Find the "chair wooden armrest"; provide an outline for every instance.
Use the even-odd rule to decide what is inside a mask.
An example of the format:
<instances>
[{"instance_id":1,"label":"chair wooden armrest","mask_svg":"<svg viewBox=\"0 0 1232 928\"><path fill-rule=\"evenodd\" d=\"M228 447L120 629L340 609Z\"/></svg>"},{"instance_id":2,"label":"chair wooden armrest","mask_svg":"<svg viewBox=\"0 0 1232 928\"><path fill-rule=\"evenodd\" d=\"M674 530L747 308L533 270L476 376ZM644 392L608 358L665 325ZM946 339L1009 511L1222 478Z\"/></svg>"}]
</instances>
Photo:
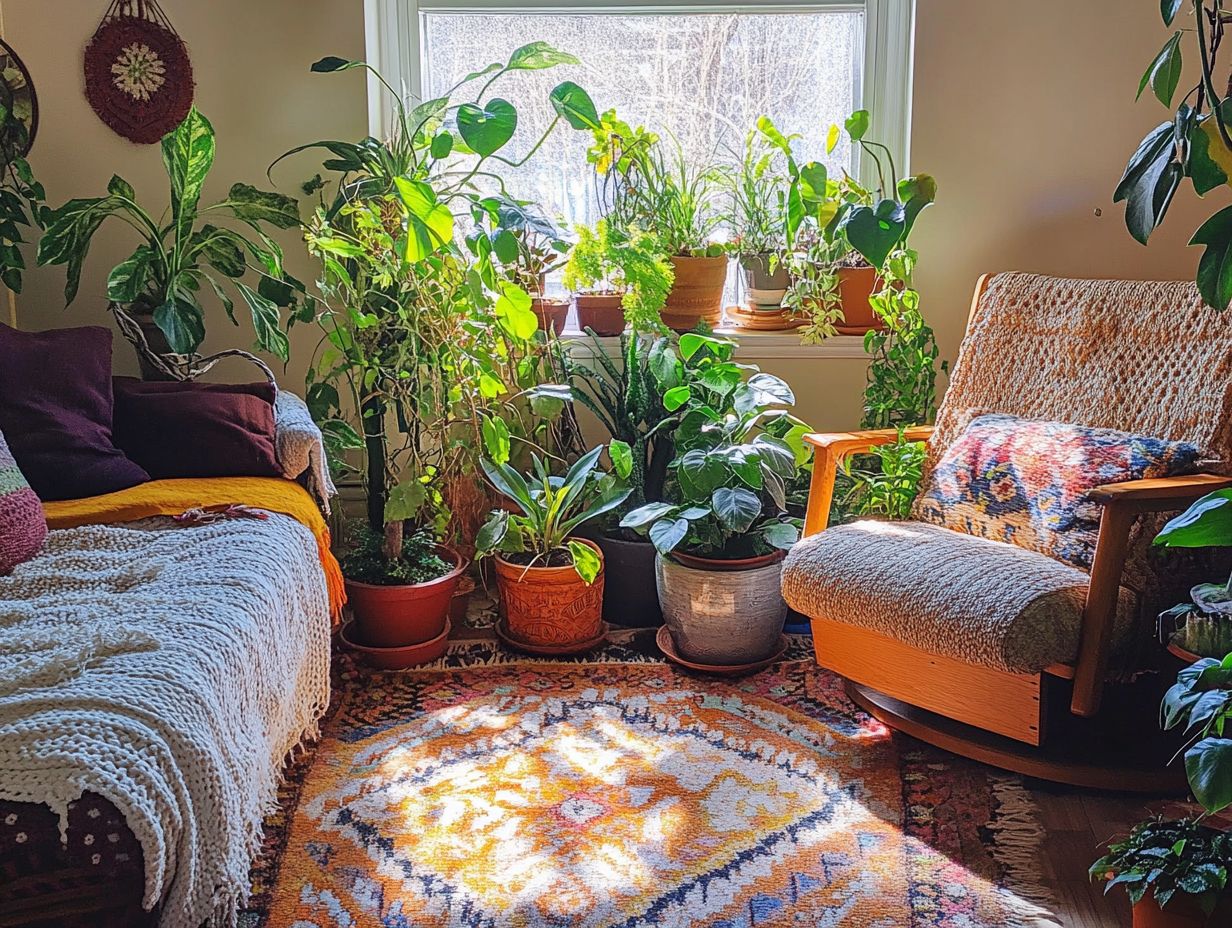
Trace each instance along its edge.
<instances>
[{"instance_id":1,"label":"chair wooden armrest","mask_svg":"<svg viewBox=\"0 0 1232 928\"><path fill-rule=\"evenodd\" d=\"M1075 666L1071 712L1081 716L1094 716L1099 710L1107 669L1121 581L1134 520L1142 513L1174 511L1186 508L1191 502L1212 491L1232 487L1232 478L1208 474L1131 481L1101 486L1091 492L1092 498L1103 505L1080 634L1079 654Z\"/></svg>"},{"instance_id":2,"label":"chair wooden armrest","mask_svg":"<svg viewBox=\"0 0 1232 928\"><path fill-rule=\"evenodd\" d=\"M806 435L803 439L815 448L813 470L805 519L804 536L809 536L824 530L828 524L838 466L844 458L857 454L865 453L876 447L895 442L898 436L897 428L834 433L818 433ZM911 442L928 440L933 431L933 426L919 426L904 429L904 437Z\"/></svg>"}]
</instances>

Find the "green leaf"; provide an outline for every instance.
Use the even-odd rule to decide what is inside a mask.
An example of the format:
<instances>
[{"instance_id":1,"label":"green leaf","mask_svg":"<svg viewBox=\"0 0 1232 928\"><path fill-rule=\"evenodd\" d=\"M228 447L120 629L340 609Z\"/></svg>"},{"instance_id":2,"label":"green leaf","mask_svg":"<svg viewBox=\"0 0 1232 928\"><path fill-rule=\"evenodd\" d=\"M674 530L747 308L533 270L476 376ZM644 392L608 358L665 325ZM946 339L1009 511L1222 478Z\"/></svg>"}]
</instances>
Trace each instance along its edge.
<instances>
[{"instance_id":1,"label":"green leaf","mask_svg":"<svg viewBox=\"0 0 1232 928\"><path fill-rule=\"evenodd\" d=\"M1183 0L1161 0L1161 13L1165 26L1172 26L1182 4Z\"/></svg>"},{"instance_id":2,"label":"green leaf","mask_svg":"<svg viewBox=\"0 0 1232 928\"><path fill-rule=\"evenodd\" d=\"M841 139L842 129L836 124L831 124L826 136L826 154L832 154Z\"/></svg>"},{"instance_id":3,"label":"green leaf","mask_svg":"<svg viewBox=\"0 0 1232 928\"><path fill-rule=\"evenodd\" d=\"M557 85L548 95L554 110L576 130L595 130L600 126L599 116L590 95L581 87L572 81L566 81Z\"/></svg>"},{"instance_id":4,"label":"green leaf","mask_svg":"<svg viewBox=\"0 0 1232 928\"><path fill-rule=\"evenodd\" d=\"M488 479L496 489L520 507L526 515L531 515L536 509L528 486L524 478L507 464L498 464L481 458L481 466Z\"/></svg>"},{"instance_id":5,"label":"green leaf","mask_svg":"<svg viewBox=\"0 0 1232 928\"><path fill-rule=\"evenodd\" d=\"M1183 62L1181 47L1182 32L1177 31L1169 40L1148 67L1140 82L1136 99L1140 98L1148 83L1161 103L1166 106L1170 106L1181 76Z\"/></svg>"},{"instance_id":6,"label":"green leaf","mask_svg":"<svg viewBox=\"0 0 1232 928\"><path fill-rule=\"evenodd\" d=\"M1193 125L1188 137L1190 146L1188 170L1196 193L1201 196L1230 182L1227 173L1211 156L1211 145L1217 133L1213 136L1208 130L1207 123L1215 117L1208 116Z\"/></svg>"},{"instance_id":7,"label":"green leaf","mask_svg":"<svg viewBox=\"0 0 1232 928\"><path fill-rule=\"evenodd\" d=\"M332 73L345 70L359 66L362 66L362 62L350 60L334 56L327 56L313 63L310 70L315 73Z\"/></svg>"},{"instance_id":8,"label":"green leaf","mask_svg":"<svg viewBox=\"0 0 1232 928\"><path fill-rule=\"evenodd\" d=\"M698 499L705 499L725 481L727 475L721 458L700 449L695 449L686 453L680 460L678 467L678 473L682 483L686 484L691 498Z\"/></svg>"},{"instance_id":9,"label":"green leaf","mask_svg":"<svg viewBox=\"0 0 1232 928\"><path fill-rule=\"evenodd\" d=\"M677 509L674 504L663 502L650 502L627 514L620 522L621 528L642 529Z\"/></svg>"},{"instance_id":10,"label":"green leaf","mask_svg":"<svg viewBox=\"0 0 1232 928\"><path fill-rule=\"evenodd\" d=\"M280 229L291 229L301 226L298 203L295 199L276 192L262 191L250 185L237 183L230 189L227 200L221 205L227 207L238 218L251 223L266 222Z\"/></svg>"},{"instance_id":11,"label":"green leaf","mask_svg":"<svg viewBox=\"0 0 1232 928\"><path fill-rule=\"evenodd\" d=\"M854 207L847 215L843 228L848 241L874 268L881 268L891 252L902 240L907 228L904 207L894 200L884 198L875 207L863 206Z\"/></svg>"},{"instance_id":12,"label":"green leaf","mask_svg":"<svg viewBox=\"0 0 1232 928\"><path fill-rule=\"evenodd\" d=\"M494 98L482 106L474 103L467 103L460 106L455 114L459 133L469 148L482 157L490 156L502 148L514 135L518 121L517 112L512 104L502 98Z\"/></svg>"},{"instance_id":13,"label":"green leaf","mask_svg":"<svg viewBox=\"0 0 1232 928\"><path fill-rule=\"evenodd\" d=\"M557 49L545 41L536 41L523 46L514 51L505 67L506 70L539 70L551 68L559 65L580 64L580 60L573 55Z\"/></svg>"},{"instance_id":14,"label":"green leaf","mask_svg":"<svg viewBox=\"0 0 1232 928\"><path fill-rule=\"evenodd\" d=\"M1192 237L1190 244L1207 246L1199 263L1197 274L1197 285L1200 293L1207 304L1218 310L1225 310L1232 301L1232 207L1225 207L1207 220Z\"/></svg>"},{"instance_id":15,"label":"green leaf","mask_svg":"<svg viewBox=\"0 0 1232 928\"><path fill-rule=\"evenodd\" d=\"M761 503L756 494L742 487L734 488L724 487L715 490L712 496L712 505L719 522L732 533L739 534L746 532L761 513Z\"/></svg>"},{"instance_id":16,"label":"green leaf","mask_svg":"<svg viewBox=\"0 0 1232 928\"><path fill-rule=\"evenodd\" d=\"M683 374L683 367L674 349L664 340L658 340L651 348L648 359L648 366L661 392L667 391L680 385L680 381Z\"/></svg>"},{"instance_id":17,"label":"green leaf","mask_svg":"<svg viewBox=\"0 0 1232 928\"><path fill-rule=\"evenodd\" d=\"M1216 738L1207 738L1200 741L1185 753L1185 766L1191 789L1196 799L1208 812L1216 813L1232 805L1232 739Z\"/></svg>"},{"instance_id":18,"label":"green leaf","mask_svg":"<svg viewBox=\"0 0 1232 928\"><path fill-rule=\"evenodd\" d=\"M791 156L790 140L777 128L769 117L762 115L756 122L757 129L770 143L789 157Z\"/></svg>"},{"instance_id":19,"label":"green leaf","mask_svg":"<svg viewBox=\"0 0 1232 928\"><path fill-rule=\"evenodd\" d=\"M46 218L46 227L37 249L37 260L40 265L68 264L68 271L65 292L66 303L71 303L77 294L82 266L87 256L93 235L104 220L125 207L124 201L116 197L107 197L70 200L58 209L51 211Z\"/></svg>"},{"instance_id":20,"label":"green leaf","mask_svg":"<svg viewBox=\"0 0 1232 928\"><path fill-rule=\"evenodd\" d=\"M800 196L804 203L816 205L827 201L828 174L824 163L812 162L801 167L799 172Z\"/></svg>"},{"instance_id":21,"label":"green leaf","mask_svg":"<svg viewBox=\"0 0 1232 928\"><path fill-rule=\"evenodd\" d=\"M493 511L488 519L476 534L476 550L483 554L489 554L498 550L508 531L509 525L510 513L502 509Z\"/></svg>"},{"instance_id":22,"label":"green leaf","mask_svg":"<svg viewBox=\"0 0 1232 928\"><path fill-rule=\"evenodd\" d=\"M758 452L760 459L769 469L782 478L787 479L794 477L797 467L795 454L788 444L783 440L767 435L760 435L753 439L752 445Z\"/></svg>"},{"instance_id":23,"label":"green leaf","mask_svg":"<svg viewBox=\"0 0 1232 928\"><path fill-rule=\"evenodd\" d=\"M235 240L242 238L232 232L206 224L189 239L189 254L198 254L221 273L228 277L235 278L243 277L247 270L247 266L243 252Z\"/></svg>"},{"instance_id":24,"label":"green leaf","mask_svg":"<svg viewBox=\"0 0 1232 928\"><path fill-rule=\"evenodd\" d=\"M319 423L319 427L330 448L336 451L359 450L364 447L363 439L348 422L338 419L329 419Z\"/></svg>"},{"instance_id":25,"label":"green leaf","mask_svg":"<svg viewBox=\"0 0 1232 928\"><path fill-rule=\"evenodd\" d=\"M454 138L451 132L443 131L434 136L431 144L430 151L433 158L439 160L447 158L453 152Z\"/></svg>"},{"instance_id":26,"label":"green leaf","mask_svg":"<svg viewBox=\"0 0 1232 928\"><path fill-rule=\"evenodd\" d=\"M937 186L935 179L931 175L922 174L902 179L898 186L898 195L904 206L904 214L905 226L903 234L903 241L907 239L920 213L936 200Z\"/></svg>"},{"instance_id":27,"label":"green leaf","mask_svg":"<svg viewBox=\"0 0 1232 928\"><path fill-rule=\"evenodd\" d=\"M1196 501L1183 513L1166 523L1154 540L1154 544L1169 547L1223 547L1232 546L1232 504L1232 490L1226 489L1210 493Z\"/></svg>"},{"instance_id":28,"label":"green leaf","mask_svg":"<svg viewBox=\"0 0 1232 928\"><path fill-rule=\"evenodd\" d=\"M402 176L395 178L395 184L401 199L408 210L408 223L405 259L411 263L422 261L452 241L454 232L454 216L446 204L438 203L435 191L427 182L412 180Z\"/></svg>"},{"instance_id":29,"label":"green leaf","mask_svg":"<svg viewBox=\"0 0 1232 928\"><path fill-rule=\"evenodd\" d=\"M134 188L126 181L117 175L113 175L108 185L108 193L112 196L124 198L135 202L136 196Z\"/></svg>"},{"instance_id":30,"label":"green leaf","mask_svg":"<svg viewBox=\"0 0 1232 928\"><path fill-rule=\"evenodd\" d=\"M172 215L177 240L186 241L191 231L203 185L213 165L215 156L215 136L212 124L193 106L182 123L162 140L161 147L163 162L171 184L171 201Z\"/></svg>"},{"instance_id":31,"label":"green leaf","mask_svg":"<svg viewBox=\"0 0 1232 928\"><path fill-rule=\"evenodd\" d=\"M681 385L670 389L665 392L662 400L664 408L669 412L675 411L688 402L691 396L691 390L689 386L685 385Z\"/></svg>"},{"instance_id":32,"label":"green leaf","mask_svg":"<svg viewBox=\"0 0 1232 928\"><path fill-rule=\"evenodd\" d=\"M143 245L137 248L131 256L112 270L108 277L107 286L107 295L109 300L122 304L132 303L146 289L153 253L149 246Z\"/></svg>"},{"instance_id":33,"label":"green leaf","mask_svg":"<svg viewBox=\"0 0 1232 928\"><path fill-rule=\"evenodd\" d=\"M389 490L384 510L384 522L388 524L416 519L428 498L427 488L419 479L408 479L400 482Z\"/></svg>"},{"instance_id":34,"label":"green leaf","mask_svg":"<svg viewBox=\"0 0 1232 928\"><path fill-rule=\"evenodd\" d=\"M481 425L482 436L486 453L489 459L498 464L504 464L509 461L511 446L511 439L508 427L502 419L495 417L488 417L484 416Z\"/></svg>"},{"instance_id":35,"label":"green leaf","mask_svg":"<svg viewBox=\"0 0 1232 928\"><path fill-rule=\"evenodd\" d=\"M496 234L492 241L493 250L500 261L505 264L514 264L520 256L520 250L518 238L513 232L507 229L503 229Z\"/></svg>"},{"instance_id":36,"label":"green leaf","mask_svg":"<svg viewBox=\"0 0 1232 928\"><path fill-rule=\"evenodd\" d=\"M1175 135L1174 123L1170 121L1160 125L1145 138L1131 159L1114 193L1114 202L1126 201L1125 222L1132 236L1142 244L1146 244L1151 234L1162 219L1171 201L1169 187L1175 174L1169 167L1176 166ZM1175 177L1177 185L1180 177Z\"/></svg>"},{"instance_id":37,"label":"green leaf","mask_svg":"<svg viewBox=\"0 0 1232 928\"><path fill-rule=\"evenodd\" d=\"M659 554L666 555L673 551L684 539L690 530L690 522L682 518L674 519L662 519L654 523L649 530L649 537Z\"/></svg>"},{"instance_id":38,"label":"green leaf","mask_svg":"<svg viewBox=\"0 0 1232 928\"><path fill-rule=\"evenodd\" d=\"M729 360L734 353L735 343L728 339L702 335L690 332L680 336L679 345L681 356L686 360L690 360L703 348L709 348L716 357L723 361Z\"/></svg>"},{"instance_id":39,"label":"green leaf","mask_svg":"<svg viewBox=\"0 0 1232 928\"><path fill-rule=\"evenodd\" d=\"M526 341L533 337L538 328L539 323L538 318L531 308L532 300L528 293L516 285L506 283L501 286L502 293L495 303L494 312L501 328L516 339Z\"/></svg>"},{"instance_id":40,"label":"green leaf","mask_svg":"<svg viewBox=\"0 0 1232 928\"><path fill-rule=\"evenodd\" d=\"M633 469L633 456L631 446L626 442L614 438L609 444L608 448L609 456L612 462L613 469L617 476L623 480L629 477Z\"/></svg>"},{"instance_id":41,"label":"green leaf","mask_svg":"<svg viewBox=\"0 0 1232 928\"><path fill-rule=\"evenodd\" d=\"M846 119L845 126L848 133L854 141L860 141L864 137L868 130L870 123L870 114L868 110L861 109L853 113Z\"/></svg>"},{"instance_id":42,"label":"green leaf","mask_svg":"<svg viewBox=\"0 0 1232 928\"><path fill-rule=\"evenodd\" d=\"M571 554L574 568L586 585L592 584L602 568L602 559L596 550L583 542L570 539L565 543Z\"/></svg>"},{"instance_id":43,"label":"green leaf","mask_svg":"<svg viewBox=\"0 0 1232 928\"><path fill-rule=\"evenodd\" d=\"M796 398L792 389L783 379L769 373L756 373L744 386L748 399L744 402L737 401L736 410L742 413L769 406L794 406Z\"/></svg>"},{"instance_id":44,"label":"green leaf","mask_svg":"<svg viewBox=\"0 0 1232 928\"><path fill-rule=\"evenodd\" d=\"M781 550L788 550L799 540L800 532L796 526L785 522L772 522L766 524L761 531L763 539L770 545Z\"/></svg>"},{"instance_id":45,"label":"green leaf","mask_svg":"<svg viewBox=\"0 0 1232 928\"><path fill-rule=\"evenodd\" d=\"M153 320L166 337L171 351L177 354L193 354L204 339L204 322L200 308L179 297L174 297L155 309L153 313Z\"/></svg>"},{"instance_id":46,"label":"green leaf","mask_svg":"<svg viewBox=\"0 0 1232 928\"><path fill-rule=\"evenodd\" d=\"M237 281L235 285L248 305L260 348L274 355L284 362L289 359L289 344L287 336L280 327L281 320L279 310L275 303L243 283Z\"/></svg>"}]
</instances>

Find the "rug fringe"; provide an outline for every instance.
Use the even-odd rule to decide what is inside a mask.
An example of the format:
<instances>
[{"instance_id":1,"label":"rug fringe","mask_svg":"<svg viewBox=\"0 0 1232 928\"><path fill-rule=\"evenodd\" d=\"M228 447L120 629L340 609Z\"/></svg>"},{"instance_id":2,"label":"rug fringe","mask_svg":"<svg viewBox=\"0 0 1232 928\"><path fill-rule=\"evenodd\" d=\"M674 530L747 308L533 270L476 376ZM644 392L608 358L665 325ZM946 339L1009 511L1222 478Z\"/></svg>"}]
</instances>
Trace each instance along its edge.
<instances>
[{"instance_id":1,"label":"rug fringe","mask_svg":"<svg viewBox=\"0 0 1232 928\"><path fill-rule=\"evenodd\" d=\"M989 774L989 781L996 808L993 819L988 825L994 839L991 855L1004 870L1007 901L1018 920L1014 928L1064 928L1056 915L1057 901L1051 890L1043 884L1038 865L1046 833L1037 817L1037 807L1019 778L1011 775Z\"/></svg>"}]
</instances>

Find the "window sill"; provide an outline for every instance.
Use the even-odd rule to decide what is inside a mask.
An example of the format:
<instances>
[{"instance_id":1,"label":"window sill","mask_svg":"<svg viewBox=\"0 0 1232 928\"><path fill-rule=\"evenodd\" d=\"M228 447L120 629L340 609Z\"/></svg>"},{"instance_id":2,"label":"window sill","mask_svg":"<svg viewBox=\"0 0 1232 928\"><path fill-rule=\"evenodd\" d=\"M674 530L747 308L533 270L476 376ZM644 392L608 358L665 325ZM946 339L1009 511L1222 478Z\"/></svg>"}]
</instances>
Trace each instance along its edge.
<instances>
[{"instance_id":1,"label":"window sill","mask_svg":"<svg viewBox=\"0 0 1232 928\"><path fill-rule=\"evenodd\" d=\"M866 362L867 356L864 350L862 336L837 335L818 345L802 345L797 331L755 331L723 326L716 329L716 334L735 341L739 345L737 355L748 360L803 359L845 359ZM570 325L561 334L562 339L579 341L578 351L589 342L588 336ZM602 336L597 339L608 354L614 357L619 353L619 336Z\"/></svg>"}]
</instances>

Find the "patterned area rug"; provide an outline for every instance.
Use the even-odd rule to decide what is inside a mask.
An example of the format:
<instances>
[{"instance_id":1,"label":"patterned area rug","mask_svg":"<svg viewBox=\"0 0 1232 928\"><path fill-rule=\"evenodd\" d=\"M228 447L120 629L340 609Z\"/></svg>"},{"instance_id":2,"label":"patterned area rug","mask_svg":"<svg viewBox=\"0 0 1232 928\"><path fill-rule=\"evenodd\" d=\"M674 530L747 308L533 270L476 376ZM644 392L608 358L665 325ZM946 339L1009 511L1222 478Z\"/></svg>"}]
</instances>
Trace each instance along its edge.
<instances>
[{"instance_id":1,"label":"patterned area rug","mask_svg":"<svg viewBox=\"0 0 1232 928\"><path fill-rule=\"evenodd\" d=\"M1034 865L1040 837L1031 802L1018 781L895 738L849 703L835 678L806 660L789 661L744 680L718 681L685 674L659 661L645 634L629 635L590 660L566 662L517 658L484 641L460 643L434 668L401 673L346 673L319 746L291 769L280 812L267 822L266 853L254 871L253 899L240 921L244 928L751 928L850 926L854 928L967 928L1052 925ZM789 657L807 654L798 642Z\"/></svg>"}]
</instances>

